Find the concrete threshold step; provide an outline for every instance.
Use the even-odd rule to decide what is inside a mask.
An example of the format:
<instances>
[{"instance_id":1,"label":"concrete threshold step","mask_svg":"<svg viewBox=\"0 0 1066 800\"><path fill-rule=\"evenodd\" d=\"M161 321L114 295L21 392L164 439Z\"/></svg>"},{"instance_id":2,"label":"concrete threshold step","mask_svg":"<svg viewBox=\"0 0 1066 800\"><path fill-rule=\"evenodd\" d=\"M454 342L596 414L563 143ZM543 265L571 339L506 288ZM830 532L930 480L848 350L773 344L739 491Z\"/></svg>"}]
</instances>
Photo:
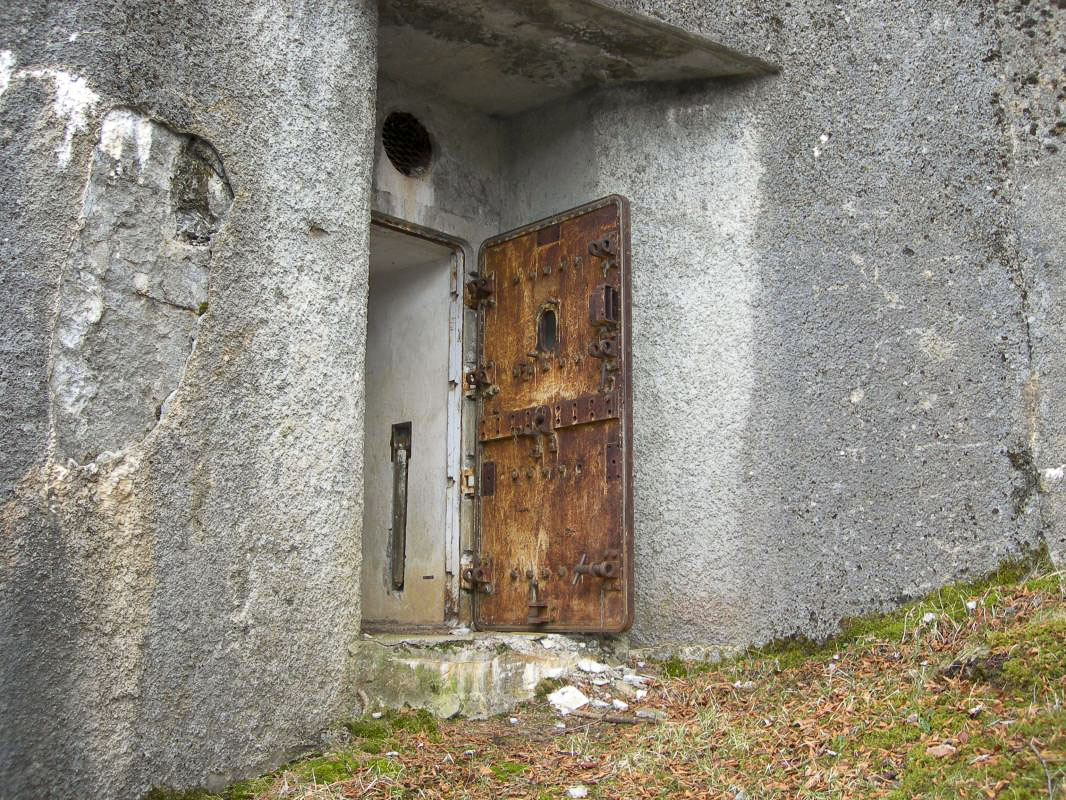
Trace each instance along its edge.
<instances>
[{"instance_id":1,"label":"concrete threshold step","mask_svg":"<svg viewBox=\"0 0 1066 800\"><path fill-rule=\"evenodd\" d=\"M363 711L407 708L426 709L442 719L457 716L479 719L507 712L517 704L531 699L542 679L559 679L576 670L582 660L619 664L625 657L627 646L625 639L517 633L460 632L449 635L363 634L354 652L355 682Z\"/></svg>"}]
</instances>

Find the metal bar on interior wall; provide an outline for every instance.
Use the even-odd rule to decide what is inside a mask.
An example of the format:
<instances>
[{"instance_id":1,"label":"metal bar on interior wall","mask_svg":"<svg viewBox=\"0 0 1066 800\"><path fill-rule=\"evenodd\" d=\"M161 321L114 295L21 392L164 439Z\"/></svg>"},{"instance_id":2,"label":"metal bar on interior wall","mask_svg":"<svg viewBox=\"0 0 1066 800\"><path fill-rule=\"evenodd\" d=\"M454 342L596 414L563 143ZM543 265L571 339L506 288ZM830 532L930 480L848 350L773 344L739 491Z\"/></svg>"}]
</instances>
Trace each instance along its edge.
<instances>
[{"instance_id":1,"label":"metal bar on interior wall","mask_svg":"<svg viewBox=\"0 0 1066 800\"><path fill-rule=\"evenodd\" d=\"M390 533L391 569L392 587L397 590L404 589L406 545L407 507L408 485L408 465L411 454L412 438L412 422L393 424L391 441L393 473L392 512L392 524Z\"/></svg>"}]
</instances>

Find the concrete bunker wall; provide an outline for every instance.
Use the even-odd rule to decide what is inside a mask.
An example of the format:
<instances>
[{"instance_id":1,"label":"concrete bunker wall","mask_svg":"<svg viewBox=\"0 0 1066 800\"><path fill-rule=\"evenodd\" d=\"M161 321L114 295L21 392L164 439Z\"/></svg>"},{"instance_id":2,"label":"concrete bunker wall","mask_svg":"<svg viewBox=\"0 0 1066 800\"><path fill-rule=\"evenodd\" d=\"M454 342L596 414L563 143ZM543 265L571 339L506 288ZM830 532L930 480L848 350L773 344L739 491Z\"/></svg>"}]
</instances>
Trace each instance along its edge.
<instances>
[{"instance_id":1,"label":"concrete bunker wall","mask_svg":"<svg viewBox=\"0 0 1066 800\"><path fill-rule=\"evenodd\" d=\"M452 162L420 190L414 181L405 194L423 198L412 220L433 226L458 225L475 238L488 229L507 230L614 191L633 200L638 603L634 640L652 645L739 645L792 634L827 635L844 616L885 608L960 576L979 573L1042 542L1042 491L1054 490L1057 461L1037 453L1037 391L1029 360L1030 336L1010 172L1012 144L1002 116L1004 73L996 58L1002 37L1031 28L979 7L901 13L898 3L849 11L806 3L759 8L726 2L710 8L618 1L620 8L648 13L786 66L776 77L594 90L498 122L392 84L379 101L379 116L395 105L438 114L443 147L464 148L459 120L476 120L478 158ZM1054 242L1053 214L1044 209L1029 247L1040 251ZM1053 48L1058 28L1038 10L1043 45ZM460 211L467 186L476 186L480 211ZM1033 43L1014 41L1004 58L1033 50ZM1053 303L1046 303L1048 341L1054 341ZM389 165L378 157L378 182ZM1062 548L1052 529L1043 538Z\"/></svg>"},{"instance_id":2,"label":"concrete bunker wall","mask_svg":"<svg viewBox=\"0 0 1066 800\"><path fill-rule=\"evenodd\" d=\"M350 644L357 637L363 356L375 61L375 17L368 3L283 8L227 2L155 4L77 2L7 7L0 37L0 224L2 312L0 458L0 776L7 797L139 797L153 784L217 784L273 766L300 748L341 711Z\"/></svg>"},{"instance_id":3,"label":"concrete bunker wall","mask_svg":"<svg viewBox=\"0 0 1066 800\"><path fill-rule=\"evenodd\" d=\"M1027 328L1011 242L1010 143L997 112L1000 71L983 56L998 49L999 20L981 8L933 6L901 16L900 3L879 4L848 11L802 2L753 12L749 4L628 4L786 65L778 77L595 92L511 119L505 139L506 185L523 188L502 219L504 229L610 191L633 200L635 422L637 470L637 642L660 646L694 645L694 652L796 634L825 636L846 616L886 608L960 576L976 574L1041 543Z\"/></svg>"}]
</instances>

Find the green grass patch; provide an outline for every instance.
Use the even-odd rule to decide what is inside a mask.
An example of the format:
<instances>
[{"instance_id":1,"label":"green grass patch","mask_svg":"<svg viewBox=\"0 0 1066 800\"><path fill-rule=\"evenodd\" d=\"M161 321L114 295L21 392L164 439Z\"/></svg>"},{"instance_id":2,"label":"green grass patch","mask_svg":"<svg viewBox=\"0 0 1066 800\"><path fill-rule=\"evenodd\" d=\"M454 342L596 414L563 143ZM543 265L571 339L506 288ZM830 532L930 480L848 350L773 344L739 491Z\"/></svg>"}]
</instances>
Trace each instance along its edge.
<instances>
[{"instance_id":1,"label":"green grass patch","mask_svg":"<svg viewBox=\"0 0 1066 800\"><path fill-rule=\"evenodd\" d=\"M157 787L152 789L144 796L143 800L222 800L218 795L210 793L202 789L193 789L181 791L176 790L165 787Z\"/></svg>"},{"instance_id":2,"label":"green grass patch","mask_svg":"<svg viewBox=\"0 0 1066 800\"><path fill-rule=\"evenodd\" d=\"M1022 628L1004 633L995 633L988 637L989 645L996 648L1004 648L1009 656L1002 666L1003 683L1006 687L1023 690L1046 689L1061 682L1066 675L1066 616L1059 616L1030 623Z\"/></svg>"},{"instance_id":3,"label":"green grass patch","mask_svg":"<svg viewBox=\"0 0 1066 800\"><path fill-rule=\"evenodd\" d=\"M343 751L336 753L322 756L294 764L291 769L300 780L317 784L329 784L348 779L362 770L363 766L362 760L352 751Z\"/></svg>"},{"instance_id":4,"label":"green grass patch","mask_svg":"<svg viewBox=\"0 0 1066 800\"><path fill-rule=\"evenodd\" d=\"M344 726L353 737L361 739L374 740L381 740L386 738L390 731L390 727L388 723L382 719L362 718L345 722Z\"/></svg>"},{"instance_id":5,"label":"green grass patch","mask_svg":"<svg viewBox=\"0 0 1066 800\"><path fill-rule=\"evenodd\" d=\"M439 727L436 718L428 711L423 709L410 712L388 712L384 717L391 731L404 731L415 733L437 734Z\"/></svg>"},{"instance_id":6,"label":"green grass patch","mask_svg":"<svg viewBox=\"0 0 1066 800\"><path fill-rule=\"evenodd\" d=\"M490 765L490 769L495 777L499 780L504 781L508 780L522 773L528 769L527 765L509 761L504 761Z\"/></svg>"}]
</instances>

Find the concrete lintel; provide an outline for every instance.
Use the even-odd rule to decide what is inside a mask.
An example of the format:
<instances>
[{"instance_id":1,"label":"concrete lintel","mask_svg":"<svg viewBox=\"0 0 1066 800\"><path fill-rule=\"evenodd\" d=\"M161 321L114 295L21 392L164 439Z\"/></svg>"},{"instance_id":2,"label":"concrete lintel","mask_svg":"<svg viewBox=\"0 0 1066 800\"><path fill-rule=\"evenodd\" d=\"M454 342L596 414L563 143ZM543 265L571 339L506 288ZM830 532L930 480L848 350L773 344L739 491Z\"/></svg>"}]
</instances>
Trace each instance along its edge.
<instances>
[{"instance_id":1,"label":"concrete lintel","mask_svg":"<svg viewBox=\"0 0 1066 800\"><path fill-rule=\"evenodd\" d=\"M599 0L382 0L379 15L379 68L383 75L494 115L509 116L594 86L638 82L686 80L773 73L774 66L701 37L655 20L626 13Z\"/></svg>"}]
</instances>

